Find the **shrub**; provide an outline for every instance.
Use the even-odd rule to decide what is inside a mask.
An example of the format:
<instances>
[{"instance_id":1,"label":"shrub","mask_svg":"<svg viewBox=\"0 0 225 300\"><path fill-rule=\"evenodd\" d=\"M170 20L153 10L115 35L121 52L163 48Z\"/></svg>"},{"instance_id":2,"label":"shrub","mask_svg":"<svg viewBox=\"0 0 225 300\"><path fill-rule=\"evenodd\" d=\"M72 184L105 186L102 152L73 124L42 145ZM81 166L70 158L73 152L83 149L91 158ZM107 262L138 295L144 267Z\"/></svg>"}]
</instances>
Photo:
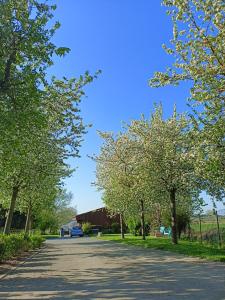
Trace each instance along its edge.
<instances>
[{"instance_id":1,"label":"shrub","mask_svg":"<svg viewBox=\"0 0 225 300\"><path fill-rule=\"evenodd\" d=\"M112 223L111 227L112 231L113 234L120 233L120 224L118 223Z\"/></svg>"},{"instance_id":2,"label":"shrub","mask_svg":"<svg viewBox=\"0 0 225 300\"><path fill-rule=\"evenodd\" d=\"M129 233L133 234L135 236L137 235L141 225L140 226L140 221L139 223L136 219L132 218L129 218L126 223L126 224L128 228Z\"/></svg>"},{"instance_id":3,"label":"shrub","mask_svg":"<svg viewBox=\"0 0 225 300\"><path fill-rule=\"evenodd\" d=\"M40 235L36 234L37 235L32 235L28 237L29 244L30 246L29 248L31 249L40 248L45 239Z\"/></svg>"},{"instance_id":4,"label":"shrub","mask_svg":"<svg viewBox=\"0 0 225 300\"><path fill-rule=\"evenodd\" d=\"M83 223L82 225L82 229L84 234L90 234L91 232L92 226L91 228L91 223L87 222L88 223Z\"/></svg>"},{"instance_id":5,"label":"shrub","mask_svg":"<svg viewBox=\"0 0 225 300\"><path fill-rule=\"evenodd\" d=\"M139 221L130 219L127 221L127 225L129 233L130 233L135 236L142 235L141 223ZM150 223L149 225L146 221L145 226L145 235L149 235L150 231Z\"/></svg>"},{"instance_id":6,"label":"shrub","mask_svg":"<svg viewBox=\"0 0 225 300\"><path fill-rule=\"evenodd\" d=\"M5 235L1 234L0 237L0 261L2 261L10 259L17 256L23 252L28 250L37 248L41 246L44 240L40 235L37 235L25 236L22 234L15 234Z\"/></svg>"}]
</instances>

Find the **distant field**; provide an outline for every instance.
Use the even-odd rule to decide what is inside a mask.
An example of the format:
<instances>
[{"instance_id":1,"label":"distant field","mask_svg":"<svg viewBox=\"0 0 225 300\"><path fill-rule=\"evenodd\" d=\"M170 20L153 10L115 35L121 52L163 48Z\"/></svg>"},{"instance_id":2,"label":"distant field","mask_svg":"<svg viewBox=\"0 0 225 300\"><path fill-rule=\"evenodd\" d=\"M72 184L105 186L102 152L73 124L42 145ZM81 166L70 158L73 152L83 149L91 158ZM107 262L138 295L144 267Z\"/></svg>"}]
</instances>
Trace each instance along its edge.
<instances>
[{"instance_id":1,"label":"distant field","mask_svg":"<svg viewBox=\"0 0 225 300\"><path fill-rule=\"evenodd\" d=\"M206 216L202 217L201 222L202 232L207 232L213 230L217 230L216 216ZM198 218L194 218L191 223L191 227L194 232L199 232L199 220ZM221 217L220 215L219 220L219 226L221 230L224 230L225 228L225 217Z\"/></svg>"},{"instance_id":2,"label":"distant field","mask_svg":"<svg viewBox=\"0 0 225 300\"><path fill-rule=\"evenodd\" d=\"M217 229L217 224L215 223L209 223L202 221L201 228L202 226L202 232L209 231L215 229ZM191 228L195 231L199 231L199 223L195 222L191 224ZM221 229L224 228L225 228L225 222L220 222L219 225Z\"/></svg>"},{"instance_id":3,"label":"distant field","mask_svg":"<svg viewBox=\"0 0 225 300\"><path fill-rule=\"evenodd\" d=\"M217 225L215 216L206 216L208 217L203 217L201 222L202 234L202 238L204 242L215 245L219 243L219 237L217 229ZM192 239L197 240L199 241L201 237L200 232L199 220L197 218L193 219L191 223L192 235ZM225 244L225 217L219 217L220 236L222 244Z\"/></svg>"}]
</instances>

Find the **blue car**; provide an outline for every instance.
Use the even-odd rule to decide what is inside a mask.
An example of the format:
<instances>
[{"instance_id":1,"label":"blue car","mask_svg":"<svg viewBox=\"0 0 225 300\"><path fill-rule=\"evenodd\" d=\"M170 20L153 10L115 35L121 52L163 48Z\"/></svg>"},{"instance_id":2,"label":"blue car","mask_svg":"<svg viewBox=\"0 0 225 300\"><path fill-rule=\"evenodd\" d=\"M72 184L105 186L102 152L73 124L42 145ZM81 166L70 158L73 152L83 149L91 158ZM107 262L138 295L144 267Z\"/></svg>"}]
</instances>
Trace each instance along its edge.
<instances>
[{"instance_id":1,"label":"blue car","mask_svg":"<svg viewBox=\"0 0 225 300\"><path fill-rule=\"evenodd\" d=\"M72 227L70 230L70 237L76 236L83 237L84 234L83 233L82 229L80 227L76 226L77 227Z\"/></svg>"}]
</instances>

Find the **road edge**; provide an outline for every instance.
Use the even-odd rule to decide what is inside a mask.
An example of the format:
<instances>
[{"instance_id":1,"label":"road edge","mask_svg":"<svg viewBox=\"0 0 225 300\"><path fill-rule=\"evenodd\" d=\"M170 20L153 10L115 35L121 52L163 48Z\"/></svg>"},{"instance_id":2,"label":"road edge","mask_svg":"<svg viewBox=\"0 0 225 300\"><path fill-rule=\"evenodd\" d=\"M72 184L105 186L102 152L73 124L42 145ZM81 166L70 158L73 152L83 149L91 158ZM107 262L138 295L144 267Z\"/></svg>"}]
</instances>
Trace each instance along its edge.
<instances>
[{"instance_id":1,"label":"road edge","mask_svg":"<svg viewBox=\"0 0 225 300\"><path fill-rule=\"evenodd\" d=\"M19 267L24 264L28 261L30 260L37 255L43 250L47 248L47 246L45 242L44 243L40 248L32 250L29 251L30 255L27 256L22 259L21 258L21 262L19 259L15 266L12 266L9 270L4 273L5 274L0 275L0 280L2 280L7 277L10 273L14 271Z\"/></svg>"}]
</instances>

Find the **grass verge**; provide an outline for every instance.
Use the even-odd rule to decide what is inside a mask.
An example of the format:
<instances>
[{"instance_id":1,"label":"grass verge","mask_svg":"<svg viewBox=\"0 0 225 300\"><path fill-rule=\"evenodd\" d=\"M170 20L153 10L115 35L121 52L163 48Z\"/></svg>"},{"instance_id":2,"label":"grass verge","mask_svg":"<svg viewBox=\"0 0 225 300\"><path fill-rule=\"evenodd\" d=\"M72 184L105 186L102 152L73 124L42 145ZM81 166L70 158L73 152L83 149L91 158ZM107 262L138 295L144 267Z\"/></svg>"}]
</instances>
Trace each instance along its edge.
<instances>
[{"instance_id":1,"label":"grass verge","mask_svg":"<svg viewBox=\"0 0 225 300\"><path fill-rule=\"evenodd\" d=\"M45 239L54 239L59 238L61 237L57 234L53 235L55 234L46 234L41 236Z\"/></svg>"},{"instance_id":2,"label":"grass verge","mask_svg":"<svg viewBox=\"0 0 225 300\"><path fill-rule=\"evenodd\" d=\"M178 253L194 257L198 257L204 259L215 261L225 262L225 249L219 249L215 247L203 244L197 242L193 242L181 240L178 245L173 245L170 239L162 237L160 238L151 237L147 236L145 241L140 238L142 237L137 237L129 235L126 235L124 240L122 240L119 234L107 234L109 235L103 234L99 239L117 242L123 244L139 246L144 248L148 248L164 250Z\"/></svg>"}]
</instances>

